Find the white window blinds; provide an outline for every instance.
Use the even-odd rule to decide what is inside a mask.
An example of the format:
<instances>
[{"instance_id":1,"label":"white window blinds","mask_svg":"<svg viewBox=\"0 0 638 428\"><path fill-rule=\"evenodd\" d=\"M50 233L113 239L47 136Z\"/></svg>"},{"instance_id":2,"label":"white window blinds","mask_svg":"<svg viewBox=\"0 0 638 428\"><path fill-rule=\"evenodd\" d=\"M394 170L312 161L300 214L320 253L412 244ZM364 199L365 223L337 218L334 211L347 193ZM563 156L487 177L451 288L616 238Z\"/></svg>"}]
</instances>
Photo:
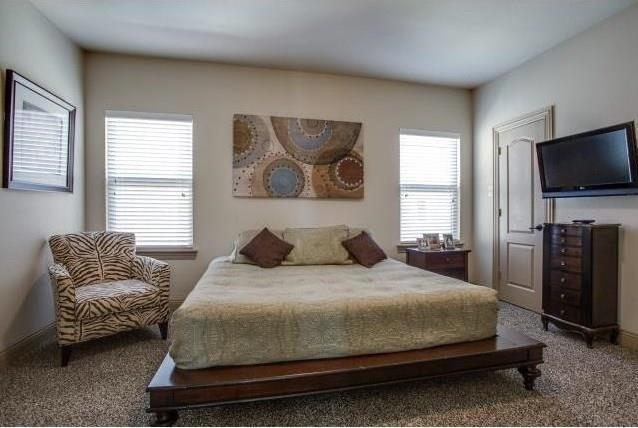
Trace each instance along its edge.
<instances>
[{"instance_id":1,"label":"white window blinds","mask_svg":"<svg viewBox=\"0 0 638 428\"><path fill-rule=\"evenodd\" d=\"M400 137L400 242L413 242L424 233L452 233L455 238L459 238L459 137L455 135L446 135L421 131L412 131L402 130Z\"/></svg>"},{"instance_id":2,"label":"white window blinds","mask_svg":"<svg viewBox=\"0 0 638 428\"><path fill-rule=\"evenodd\" d=\"M105 122L107 169L107 230L135 232L137 245L141 247L174 247L191 248L193 244L192 116L120 112L108 111Z\"/></svg>"},{"instance_id":3,"label":"white window blinds","mask_svg":"<svg viewBox=\"0 0 638 428\"><path fill-rule=\"evenodd\" d=\"M21 108L16 109L14 126L13 165L13 180L63 187L67 185L67 167L69 155L68 150L68 113L63 114L49 113L24 100Z\"/></svg>"}]
</instances>

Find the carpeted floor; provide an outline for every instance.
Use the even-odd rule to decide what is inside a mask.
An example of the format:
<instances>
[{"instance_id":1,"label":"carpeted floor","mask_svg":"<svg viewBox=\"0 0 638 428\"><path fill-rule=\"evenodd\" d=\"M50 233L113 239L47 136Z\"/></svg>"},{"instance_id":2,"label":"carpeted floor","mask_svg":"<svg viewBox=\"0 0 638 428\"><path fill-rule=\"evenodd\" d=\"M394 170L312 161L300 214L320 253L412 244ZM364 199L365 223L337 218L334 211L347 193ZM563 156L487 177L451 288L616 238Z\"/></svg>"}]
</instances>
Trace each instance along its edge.
<instances>
[{"instance_id":1,"label":"carpeted floor","mask_svg":"<svg viewBox=\"0 0 638 428\"><path fill-rule=\"evenodd\" d=\"M534 392L525 391L519 374L514 370L425 381L299 398L223 406L215 408L180 412L179 425L406 425L638 425L638 353L599 340L593 349L587 349L583 341L551 328L549 333L542 332L538 315L504 303L500 312L500 321L546 343L546 363L540 366L543 373ZM0 372L0 425L148 425L151 417L144 412L147 403L145 388L165 354L167 346L155 328L122 334L78 346L68 367L58 368L58 354L53 343L30 353Z\"/></svg>"}]
</instances>

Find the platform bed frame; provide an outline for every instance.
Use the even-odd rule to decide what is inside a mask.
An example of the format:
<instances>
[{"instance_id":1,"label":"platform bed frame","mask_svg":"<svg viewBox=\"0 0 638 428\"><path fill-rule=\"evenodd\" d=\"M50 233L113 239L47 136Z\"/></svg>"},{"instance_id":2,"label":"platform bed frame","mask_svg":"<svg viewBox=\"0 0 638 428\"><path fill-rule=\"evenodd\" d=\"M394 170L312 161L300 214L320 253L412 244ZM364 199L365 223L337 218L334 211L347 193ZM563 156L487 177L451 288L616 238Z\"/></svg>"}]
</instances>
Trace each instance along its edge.
<instances>
[{"instance_id":1,"label":"platform bed frame","mask_svg":"<svg viewBox=\"0 0 638 428\"><path fill-rule=\"evenodd\" d=\"M517 368L523 377L525 389L532 390L535 380L542 373L535 367L543 362L543 352L544 344L506 327L499 326L497 336L487 339L419 350L359 356L253 365L216 367L196 370L184 370L176 367L171 357L167 355L147 388L150 395L150 405L146 412L156 413L154 426L170 426L177 420L179 410L190 409L232 403L271 399L328 392L451 375Z\"/></svg>"}]
</instances>

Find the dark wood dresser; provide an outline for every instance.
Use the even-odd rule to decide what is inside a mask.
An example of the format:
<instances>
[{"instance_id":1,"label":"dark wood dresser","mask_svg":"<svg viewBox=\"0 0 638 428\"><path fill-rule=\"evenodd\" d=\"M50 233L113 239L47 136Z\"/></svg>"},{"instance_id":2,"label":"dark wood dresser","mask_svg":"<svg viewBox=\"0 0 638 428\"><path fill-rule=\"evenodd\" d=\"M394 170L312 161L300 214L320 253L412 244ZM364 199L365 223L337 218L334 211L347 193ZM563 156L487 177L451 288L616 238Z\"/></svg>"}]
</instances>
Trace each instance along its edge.
<instances>
[{"instance_id":1,"label":"dark wood dresser","mask_svg":"<svg viewBox=\"0 0 638 428\"><path fill-rule=\"evenodd\" d=\"M466 281L468 280L468 253L472 250L466 249L442 250L420 250L416 248L408 248L406 251L406 264L446 276Z\"/></svg>"},{"instance_id":2,"label":"dark wood dresser","mask_svg":"<svg viewBox=\"0 0 638 428\"><path fill-rule=\"evenodd\" d=\"M550 322L560 328L580 333L585 339L590 348L595 336L608 334L612 343L616 343L618 334L617 315L618 283L618 247L619 225L607 224L571 224L545 224L544 230L543 275L543 306L542 321L546 331Z\"/></svg>"}]
</instances>

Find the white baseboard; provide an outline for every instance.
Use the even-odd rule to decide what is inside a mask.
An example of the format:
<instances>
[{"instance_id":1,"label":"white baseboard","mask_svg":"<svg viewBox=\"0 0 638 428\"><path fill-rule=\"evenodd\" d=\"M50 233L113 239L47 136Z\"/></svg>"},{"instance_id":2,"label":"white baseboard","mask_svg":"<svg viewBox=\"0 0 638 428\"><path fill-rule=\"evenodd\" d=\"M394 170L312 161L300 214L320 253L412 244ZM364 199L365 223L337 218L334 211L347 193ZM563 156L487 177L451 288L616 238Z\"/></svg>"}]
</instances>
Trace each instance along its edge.
<instances>
[{"instance_id":1,"label":"white baseboard","mask_svg":"<svg viewBox=\"0 0 638 428\"><path fill-rule=\"evenodd\" d=\"M5 350L0 351L0 368L5 367L14 359L18 358L27 351L40 347L44 344L52 340L55 340L55 323L51 323L30 335L22 339Z\"/></svg>"},{"instance_id":2,"label":"white baseboard","mask_svg":"<svg viewBox=\"0 0 638 428\"><path fill-rule=\"evenodd\" d=\"M622 346L633 349L638 350L638 334L637 334L623 330L621 330L619 336L619 342Z\"/></svg>"}]
</instances>

